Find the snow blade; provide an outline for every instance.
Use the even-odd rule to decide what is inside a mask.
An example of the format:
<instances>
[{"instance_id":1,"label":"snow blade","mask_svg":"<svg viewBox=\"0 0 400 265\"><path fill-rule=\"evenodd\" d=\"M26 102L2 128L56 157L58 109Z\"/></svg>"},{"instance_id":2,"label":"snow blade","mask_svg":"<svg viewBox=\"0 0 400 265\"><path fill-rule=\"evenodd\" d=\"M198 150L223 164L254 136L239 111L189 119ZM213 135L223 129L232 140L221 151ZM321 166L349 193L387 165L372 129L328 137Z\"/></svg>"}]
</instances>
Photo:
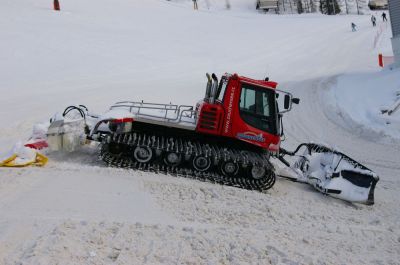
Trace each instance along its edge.
<instances>
[{"instance_id":1,"label":"snow blade","mask_svg":"<svg viewBox=\"0 0 400 265\"><path fill-rule=\"evenodd\" d=\"M341 199L352 202L364 203L370 205L374 205L374 190L379 178L376 173L366 167L348 156L340 152L325 146L319 144L307 143L303 143L298 146L294 152L289 152L281 148L281 155L280 160L294 171L296 175L295 177L289 177L293 180L310 184L322 193ZM288 163L283 157L284 155L295 156L299 158L292 164Z\"/></svg>"}]
</instances>

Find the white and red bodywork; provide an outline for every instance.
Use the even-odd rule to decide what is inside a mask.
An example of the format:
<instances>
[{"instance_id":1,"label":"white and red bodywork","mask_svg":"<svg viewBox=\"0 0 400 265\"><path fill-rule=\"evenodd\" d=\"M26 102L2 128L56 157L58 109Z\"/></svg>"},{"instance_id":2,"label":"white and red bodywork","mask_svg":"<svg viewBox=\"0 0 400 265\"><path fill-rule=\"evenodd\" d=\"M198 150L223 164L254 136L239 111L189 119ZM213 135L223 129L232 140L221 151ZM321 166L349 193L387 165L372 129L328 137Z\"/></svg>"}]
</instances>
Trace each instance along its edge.
<instances>
[{"instance_id":1,"label":"white and red bodywork","mask_svg":"<svg viewBox=\"0 0 400 265\"><path fill-rule=\"evenodd\" d=\"M109 129L114 132L128 132L132 130L163 130L170 129L170 134L186 134L192 137L197 135L206 139L211 136L209 140L214 142L223 141L231 144L240 143L277 154L280 148L280 130L279 125L281 115L278 110L276 82L251 79L233 74L225 74L222 78L218 88L218 81L215 76L213 84L211 78L208 83L212 85L211 92L193 108L192 106L180 106L168 104L149 103L125 101L116 103L111 109L99 118L96 125L92 127L90 138L103 133ZM273 129L269 130L255 127L243 119L241 105L240 107L243 85L254 92L252 100L258 103L263 100L262 95L268 94L268 101L269 107L268 121ZM267 127L262 120L258 119L259 127ZM291 96L289 100L293 100L290 93L278 91ZM290 110L291 103L286 107L286 111Z\"/></svg>"}]
</instances>

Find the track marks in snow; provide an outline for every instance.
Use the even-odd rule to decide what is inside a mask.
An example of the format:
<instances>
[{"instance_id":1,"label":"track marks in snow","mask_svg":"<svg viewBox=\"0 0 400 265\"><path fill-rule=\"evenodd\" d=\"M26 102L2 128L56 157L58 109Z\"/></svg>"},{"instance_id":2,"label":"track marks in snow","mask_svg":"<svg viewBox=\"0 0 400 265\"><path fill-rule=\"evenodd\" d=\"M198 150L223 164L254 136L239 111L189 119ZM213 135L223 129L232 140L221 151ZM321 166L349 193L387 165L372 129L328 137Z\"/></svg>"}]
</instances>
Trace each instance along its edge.
<instances>
[{"instance_id":1,"label":"track marks in snow","mask_svg":"<svg viewBox=\"0 0 400 265\"><path fill-rule=\"evenodd\" d=\"M108 222L65 221L55 226L50 232L40 235L18 248L10 255L3 259L5 265L18 264L97 264L236 264L396 264L397 261L392 258L399 254L398 243L399 235L395 228L390 231L379 228L380 224L378 220L371 221L369 225L360 224L355 218L347 221L355 224L344 227L339 224L321 227L322 223L310 223L312 229L304 229L304 223L300 222L291 226L278 227L272 226L268 229L254 229L227 225L210 226L198 226L191 224L150 225L139 222L134 223ZM393 244L388 248L382 249L382 244ZM363 238L365 243L354 242ZM387 233L397 234L391 237Z\"/></svg>"},{"instance_id":2,"label":"track marks in snow","mask_svg":"<svg viewBox=\"0 0 400 265\"><path fill-rule=\"evenodd\" d=\"M36 231L27 240L27 244L18 243L18 238L9 234L5 239L11 244L5 248L0 260L4 260L6 265L18 263L29 264L81 263L90 264L161 264L301 264L367 264L396 264L393 258L400 255L398 222L387 204L379 199L374 207L347 204L341 201L321 195L307 186L279 179L274 187L265 194L186 179L150 173L110 168L80 166L75 162L66 162L60 166L57 161L52 169L39 169L42 173L39 179L48 178L43 185L30 185L32 190L24 195L31 199L33 192L42 192L56 186L59 193L75 183L80 183L74 191L75 199L82 196L82 188L101 180L104 185L97 186L96 191L118 184L140 188L140 193L148 194L156 205L169 219L162 218L146 220L140 210L141 220L135 220L133 209L125 205L138 202L132 198L121 201L117 213L112 205L117 198L103 192L102 201L106 197L113 200L102 207L94 206L95 212L86 211L85 204L75 204L81 213L77 219L66 221L67 216L56 214L54 219L47 219L49 213L36 212L37 223L45 227L47 231L34 228L28 219L23 225L18 219L18 207L7 216L2 226L11 231ZM99 209L103 209L111 217L99 223ZM20 181L28 179L34 170L21 171ZM90 200L96 202L99 194L88 189ZM59 177L46 175L62 168ZM77 168L68 171L69 166ZM79 176L74 177L75 172L79 172ZM75 200L67 199L71 204Z\"/></svg>"},{"instance_id":3,"label":"track marks in snow","mask_svg":"<svg viewBox=\"0 0 400 265\"><path fill-rule=\"evenodd\" d=\"M345 264L374 264L376 260L387 264L395 262L393 257L400 254L400 249L397 240L399 232L394 228L397 221L388 213L383 214L379 204L376 208L350 204L313 192L305 193L301 189L297 191L290 187L293 183L282 180L278 182L270 194L244 191L228 187L217 187L210 185L206 187L189 186L176 183L169 183L161 186L151 181L145 181L144 187L150 191L164 210L171 214L180 221L189 222L192 226L211 230L226 227L233 233L256 234L262 238L263 244L257 245L257 249L277 249L276 255L283 264L292 264L282 261L287 257L280 257L279 251L296 260L300 264L319 264L323 262L330 264L336 264L341 262ZM300 257L294 250L302 250ZM380 260L375 257L381 257L385 253Z\"/></svg>"},{"instance_id":4,"label":"track marks in snow","mask_svg":"<svg viewBox=\"0 0 400 265\"><path fill-rule=\"evenodd\" d=\"M159 183L152 181L145 181L144 186L157 200L163 209L168 211L181 221L209 224L222 224L232 226L243 226L245 227L256 226L263 223L267 220L272 222L275 219L267 202L269 198L274 195L251 192L235 188L227 187L206 183L197 183L200 185L183 185L178 182L174 183L165 183L165 185L159 185ZM257 200L259 200L256 205L252 204ZM240 208L235 206L240 204Z\"/></svg>"},{"instance_id":5,"label":"track marks in snow","mask_svg":"<svg viewBox=\"0 0 400 265\"><path fill-rule=\"evenodd\" d=\"M67 221L55 227L51 233L38 237L34 243L26 245L11 257L5 259L5 264L73 264L180 264L299 264L289 258L285 250L263 243L264 237L252 232L232 231L223 227L212 229L173 226L147 225L140 223L131 224L115 223L92 223Z\"/></svg>"}]
</instances>

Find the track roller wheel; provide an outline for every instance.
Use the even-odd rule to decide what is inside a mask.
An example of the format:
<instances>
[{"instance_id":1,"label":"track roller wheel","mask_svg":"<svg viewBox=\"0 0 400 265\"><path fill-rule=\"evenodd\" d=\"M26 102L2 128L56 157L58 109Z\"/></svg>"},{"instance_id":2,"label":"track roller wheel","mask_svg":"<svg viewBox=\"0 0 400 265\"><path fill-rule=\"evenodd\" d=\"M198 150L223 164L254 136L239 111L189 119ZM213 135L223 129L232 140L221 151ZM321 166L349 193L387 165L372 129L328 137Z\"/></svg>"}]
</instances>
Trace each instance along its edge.
<instances>
[{"instance_id":1,"label":"track roller wheel","mask_svg":"<svg viewBox=\"0 0 400 265\"><path fill-rule=\"evenodd\" d=\"M233 177L237 176L239 169L239 168L238 164L233 161L228 160L230 161L225 161L220 164L220 170L223 175L227 177Z\"/></svg>"},{"instance_id":2,"label":"track roller wheel","mask_svg":"<svg viewBox=\"0 0 400 265\"><path fill-rule=\"evenodd\" d=\"M199 171L202 172L207 171L211 166L211 159L208 157L201 155L199 155L194 158L192 162L194 168Z\"/></svg>"},{"instance_id":3,"label":"track roller wheel","mask_svg":"<svg viewBox=\"0 0 400 265\"><path fill-rule=\"evenodd\" d=\"M167 165L172 166L177 166L181 163L182 159L182 158L181 154L173 152L170 152L165 154L164 161Z\"/></svg>"},{"instance_id":4,"label":"track roller wheel","mask_svg":"<svg viewBox=\"0 0 400 265\"><path fill-rule=\"evenodd\" d=\"M141 163L146 163L150 161L152 159L153 155L153 151L150 147L142 146L137 146L134 150L133 155L135 159L136 160Z\"/></svg>"},{"instance_id":5,"label":"track roller wheel","mask_svg":"<svg viewBox=\"0 0 400 265\"><path fill-rule=\"evenodd\" d=\"M249 174L252 179L256 179L256 180L260 179L264 177L267 171L265 167L263 166L257 165L253 165L249 170Z\"/></svg>"}]
</instances>

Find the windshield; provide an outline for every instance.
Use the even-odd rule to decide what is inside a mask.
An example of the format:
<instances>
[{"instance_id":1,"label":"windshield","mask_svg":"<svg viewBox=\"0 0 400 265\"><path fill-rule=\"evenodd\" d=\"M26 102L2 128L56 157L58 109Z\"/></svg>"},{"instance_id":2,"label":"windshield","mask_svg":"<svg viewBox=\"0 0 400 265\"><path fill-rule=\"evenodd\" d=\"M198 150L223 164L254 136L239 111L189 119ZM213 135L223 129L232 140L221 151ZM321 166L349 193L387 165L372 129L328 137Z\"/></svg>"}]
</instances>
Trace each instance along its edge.
<instances>
[{"instance_id":1,"label":"windshield","mask_svg":"<svg viewBox=\"0 0 400 265\"><path fill-rule=\"evenodd\" d=\"M277 134L277 129L275 115L276 111L275 100L275 92L271 90L244 83L242 83L242 87L240 101L240 115L243 120L250 125L256 128L273 134Z\"/></svg>"}]
</instances>

